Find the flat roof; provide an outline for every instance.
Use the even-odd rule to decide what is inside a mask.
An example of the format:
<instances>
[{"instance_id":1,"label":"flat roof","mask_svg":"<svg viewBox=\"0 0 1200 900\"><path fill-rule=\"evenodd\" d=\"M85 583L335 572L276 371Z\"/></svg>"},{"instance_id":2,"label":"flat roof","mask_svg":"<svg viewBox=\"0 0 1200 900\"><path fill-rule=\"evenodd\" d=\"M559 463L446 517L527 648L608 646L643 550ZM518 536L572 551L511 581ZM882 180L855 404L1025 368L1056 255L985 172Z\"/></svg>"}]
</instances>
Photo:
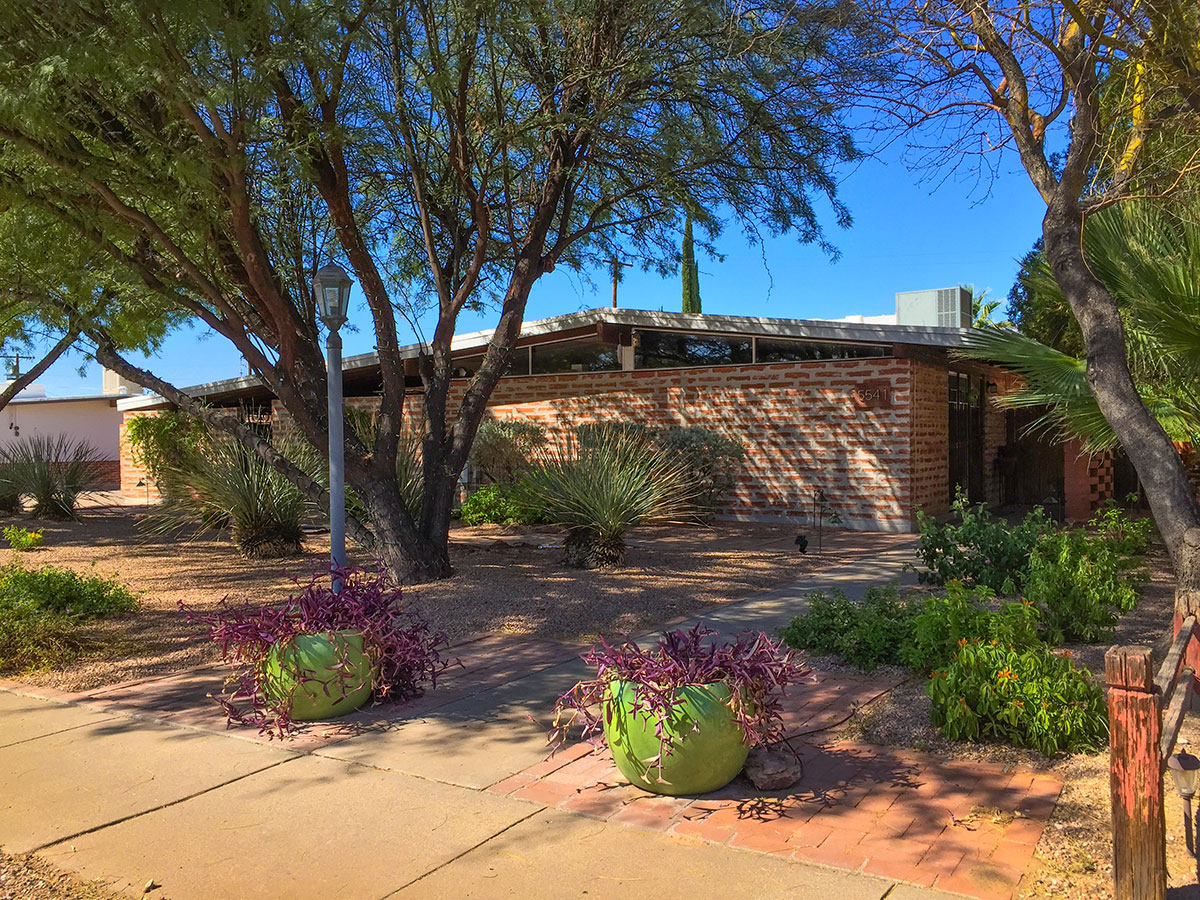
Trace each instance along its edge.
<instances>
[{"instance_id":1,"label":"flat roof","mask_svg":"<svg viewBox=\"0 0 1200 900\"><path fill-rule=\"evenodd\" d=\"M520 338L525 339L604 324L650 329L754 336L798 338L858 343L895 343L947 348L963 347L970 329L960 328L757 317L680 313L630 309L597 308L523 323ZM186 394L196 397L244 393L267 386L258 376L251 375L181 388ZM455 353L487 348L495 330L489 329L454 336L450 350ZM125 411L157 407L169 403L157 394L118 397L118 409ZM378 352L345 357L342 371L348 373L378 366ZM400 347L399 354L402 359L416 358L429 347L422 342Z\"/></svg>"},{"instance_id":2,"label":"flat roof","mask_svg":"<svg viewBox=\"0 0 1200 900\"><path fill-rule=\"evenodd\" d=\"M129 395L109 394L99 395L81 395L60 397L54 396L22 397L18 395L9 401L9 405L16 405L43 403L79 402L88 401L116 401L129 398ZM145 395L133 395L134 400Z\"/></svg>"}]
</instances>

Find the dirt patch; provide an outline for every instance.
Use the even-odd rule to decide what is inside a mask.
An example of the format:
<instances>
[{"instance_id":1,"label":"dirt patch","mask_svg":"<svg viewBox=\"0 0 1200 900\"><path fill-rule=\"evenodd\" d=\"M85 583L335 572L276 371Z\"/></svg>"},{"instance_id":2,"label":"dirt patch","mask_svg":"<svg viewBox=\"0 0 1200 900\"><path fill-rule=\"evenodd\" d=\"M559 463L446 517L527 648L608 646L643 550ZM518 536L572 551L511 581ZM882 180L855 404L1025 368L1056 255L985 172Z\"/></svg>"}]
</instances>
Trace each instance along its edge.
<instances>
[{"instance_id":1,"label":"dirt patch","mask_svg":"<svg viewBox=\"0 0 1200 900\"><path fill-rule=\"evenodd\" d=\"M853 734L863 741L887 746L910 747L952 759L971 759L1008 764L1033 771L1050 772L1063 780L1064 789L1037 849L1034 866L1026 874L1017 896L1021 898L1060 898L1064 900L1100 900L1111 897L1111 832L1108 753L1047 758L1038 753L996 744L948 741L929 721L930 703L924 692L924 679L918 678L898 685L889 695L864 710L854 723ZM1159 657L1169 645L1173 606L1173 577L1168 556L1159 549L1148 560L1149 581L1140 589L1138 608L1123 617L1111 643L1149 645ZM1169 885L1182 892L1197 884L1195 862L1186 850L1182 805L1168 777L1165 783ZM1104 654L1110 644L1067 645L1074 658L1103 682ZM1180 734L1194 748L1200 746L1200 717L1189 715ZM1178 896L1200 896L1199 892Z\"/></svg>"},{"instance_id":2,"label":"dirt patch","mask_svg":"<svg viewBox=\"0 0 1200 900\"><path fill-rule=\"evenodd\" d=\"M897 535L827 534L825 554L798 554L794 545L795 527L721 523L713 528L640 529L632 535L626 564L622 569L588 572L566 569L561 563L561 532L552 529L460 528L452 532L452 556L458 573L449 580L406 588L408 599L454 641L485 633L523 634L569 641L592 641L600 634L635 632L793 581L818 568L831 567L855 555L896 543ZM324 564L328 539L320 534L305 541L304 556L285 560L242 560L219 534L188 542L148 535L138 528L138 510L88 510L78 523L38 523L46 531L43 550L22 554L0 549L0 564L19 557L29 567L51 564L118 578L138 593L142 608L136 613L95 623L84 631L93 649L63 670L28 674L22 680L70 691L85 690L126 680L181 671L215 660L215 647L192 639L193 629L178 608L181 602L198 611L212 610L221 600L269 602L283 598L294 588L296 576L306 580ZM365 566L371 560L351 552L351 562Z\"/></svg>"},{"instance_id":3,"label":"dirt patch","mask_svg":"<svg viewBox=\"0 0 1200 900\"><path fill-rule=\"evenodd\" d=\"M117 895L110 893L100 882L81 882L60 871L45 861L33 855L10 856L0 851L0 900L119 900Z\"/></svg>"}]
</instances>

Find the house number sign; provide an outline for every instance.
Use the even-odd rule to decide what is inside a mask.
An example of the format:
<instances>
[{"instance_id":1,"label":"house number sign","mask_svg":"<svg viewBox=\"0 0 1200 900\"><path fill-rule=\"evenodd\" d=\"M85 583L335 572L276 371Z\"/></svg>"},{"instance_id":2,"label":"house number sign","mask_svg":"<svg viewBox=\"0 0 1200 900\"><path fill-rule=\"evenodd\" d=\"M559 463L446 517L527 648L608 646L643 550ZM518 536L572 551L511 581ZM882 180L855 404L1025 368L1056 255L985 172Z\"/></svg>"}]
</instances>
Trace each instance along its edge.
<instances>
[{"instance_id":1,"label":"house number sign","mask_svg":"<svg viewBox=\"0 0 1200 900\"><path fill-rule=\"evenodd\" d=\"M851 394L855 407L861 409L890 409L894 408L891 383L886 381L879 381L875 382L865 382L851 389Z\"/></svg>"}]
</instances>

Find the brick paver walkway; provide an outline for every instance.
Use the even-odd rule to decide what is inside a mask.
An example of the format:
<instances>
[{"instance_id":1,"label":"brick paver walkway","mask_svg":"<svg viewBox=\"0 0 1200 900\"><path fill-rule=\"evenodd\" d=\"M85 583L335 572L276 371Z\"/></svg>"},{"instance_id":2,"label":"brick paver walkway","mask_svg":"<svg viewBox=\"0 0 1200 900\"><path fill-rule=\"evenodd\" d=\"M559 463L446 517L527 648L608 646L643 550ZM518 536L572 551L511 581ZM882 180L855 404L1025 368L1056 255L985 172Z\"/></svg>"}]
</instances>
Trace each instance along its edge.
<instances>
[{"instance_id":1,"label":"brick paver walkway","mask_svg":"<svg viewBox=\"0 0 1200 900\"><path fill-rule=\"evenodd\" d=\"M860 707L895 686L894 681L846 672L820 673L820 683L800 689L784 703L784 719L805 764L803 778L791 790L765 794L740 777L723 790L701 797L669 798L646 794L623 782L606 751L582 743L510 775L541 753L539 745L512 767L498 769L476 784L481 787L504 771L507 775L486 791L639 828L701 839L738 849L855 871L989 900L1013 897L1062 787L1057 779L985 763L948 761L927 754L844 741L838 728ZM359 736L417 719L443 723L450 741L466 717L481 721L501 743L510 736L512 717L545 716L555 695L580 673L579 646L518 636L487 636L452 648L461 665L448 671L435 690L411 704L373 706L332 722L311 723L281 749L336 757L336 745L349 746ZM98 710L257 741L268 740L247 728L230 729L210 696L222 688L223 670L207 667L176 675L144 679L74 695L0 680L0 689L48 698ZM713 612L711 619L769 629L798 610L800 586L775 591ZM847 567L839 571L867 583L884 578L895 559L873 571Z\"/></svg>"},{"instance_id":2,"label":"brick paver walkway","mask_svg":"<svg viewBox=\"0 0 1200 900\"><path fill-rule=\"evenodd\" d=\"M623 782L607 749L578 744L488 788L495 792L645 829L697 837L736 848L858 871L989 900L1013 897L1063 785L1058 779L986 763L945 761L931 755L835 740L797 745L804 763L804 776L792 790L773 793L758 791L742 776L723 790L703 796L675 798L650 795ZM855 705L867 702L891 684L851 675L825 675L819 685L797 696L786 711L792 735L810 732L808 740L819 740L812 732L846 716Z\"/></svg>"}]
</instances>

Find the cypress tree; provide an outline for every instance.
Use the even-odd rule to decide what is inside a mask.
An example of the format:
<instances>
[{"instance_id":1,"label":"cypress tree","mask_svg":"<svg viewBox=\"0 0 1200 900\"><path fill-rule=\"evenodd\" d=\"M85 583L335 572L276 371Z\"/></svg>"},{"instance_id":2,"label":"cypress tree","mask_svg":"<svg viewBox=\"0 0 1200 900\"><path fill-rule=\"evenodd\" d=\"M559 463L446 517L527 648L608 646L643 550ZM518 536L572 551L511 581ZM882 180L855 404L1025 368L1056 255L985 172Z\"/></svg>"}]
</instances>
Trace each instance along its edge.
<instances>
[{"instance_id":1,"label":"cypress tree","mask_svg":"<svg viewBox=\"0 0 1200 900\"><path fill-rule=\"evenodd\" d=\"M687 313L701 314L701 303L698 278L698 270L694 254L692 224L690 215L685 221L682 249L682 312Z\"/></svg>"}]
</instances>

